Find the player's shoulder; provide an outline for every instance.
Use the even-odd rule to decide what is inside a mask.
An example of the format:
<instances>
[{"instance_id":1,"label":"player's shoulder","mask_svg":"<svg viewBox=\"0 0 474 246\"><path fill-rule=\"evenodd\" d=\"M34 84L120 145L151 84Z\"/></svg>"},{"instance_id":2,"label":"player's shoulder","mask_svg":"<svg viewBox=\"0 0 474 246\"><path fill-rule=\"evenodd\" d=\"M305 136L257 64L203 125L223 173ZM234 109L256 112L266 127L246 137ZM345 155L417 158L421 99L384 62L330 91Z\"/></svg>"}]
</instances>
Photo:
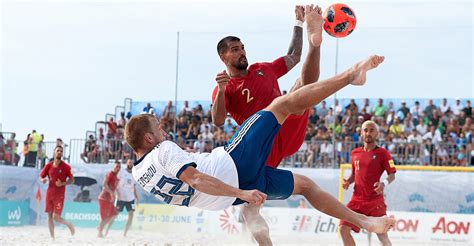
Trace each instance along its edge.
<instances>
[{"instance_id":1,"label":"player's shoulder","mask_svg":"<svg viewBox=\"0 0 474 246\"><path fill-rule=\"evenodd\" d=\"M363 151L363 148L361 147L357 147L353 149L351 153L351 154L355 154L359 153Z\"/></svg>"},{"instance_id":2,"label":"player's shoulder","mask_svg":"<svg viewBox=\"0 0 474 246\"><path fill-rule=\"evenodd\" d=\"M378 146L375 150L378 154L379 153L386 155L390 155L390 152L386 149L383 147Z\"/></svg>"}]
</instances>

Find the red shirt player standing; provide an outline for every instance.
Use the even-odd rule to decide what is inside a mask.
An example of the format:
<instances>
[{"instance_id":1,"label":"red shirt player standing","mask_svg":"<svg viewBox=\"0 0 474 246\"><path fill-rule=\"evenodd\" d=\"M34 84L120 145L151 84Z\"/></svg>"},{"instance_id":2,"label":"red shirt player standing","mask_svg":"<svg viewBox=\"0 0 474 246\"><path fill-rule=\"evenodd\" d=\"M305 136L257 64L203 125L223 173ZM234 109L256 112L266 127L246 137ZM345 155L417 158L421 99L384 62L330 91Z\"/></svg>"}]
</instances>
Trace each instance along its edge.
<instances>
[{"instance_id":1,"label":"red shirt player standing","mask_svg":"<svg viewBox=\"0 0 474 246\"><path fill-rule=\"evenodd\" d=\"M376 145L378 134L378 127L374 121L365 121L361 128L361 137L365 146L354 149L351 154L352 168L352 173L350 177L343 182L343 188L347 189L351 183L355 183L354 190L351 200L346 206L354 211L368 216L379 217L386 215L386 206L383 195L384 188L395 179L395 174L396 170L390 154L387 150ZM360 232L360 228L346 221L341 221L340 225L340 230L344 245L355 245L355 242L350 233L352 228L355 232ZM377 235L383 246L391 245L387 233ZM380 178L385 170L388 175L387 179L380 181Z\"/></svg>"},{"instance_id":2,"label":"red shirt player standing","mask_svg":"<svg viewBox=\"0 0 474 246\"><path fill-rule=\"evenodd\" d=\"M112 171L109 172L104 179L103 188L98 198L99 203L99 207L101 219L98 229L98 237L102 237L106 236L118 213L118 212L114 204L116 196L116 191L118 183L118 179L117 176L121 168L120 161L115 161ZM104 236L103 234L103 230L105 226L107 226L106 231Z\"/></svg>"},{"instance_id":3,"label":"red shirt player standing","mask_svg":"<svg viewBox=\"0 0 474 246\"><path fill-rule=\"evenodd\" d=\"M54 226L54 221L65 225L69 228L71 235L75 235L75 229L72 223L65 220L61 216L64 205L65 193L65 186L74 183L74 178L69 165L62 161L63 151L63 147L59 145L55 147L54 154L54 160L45 165L45 166L40 173L40 182L44 184L47 182L47 176L49 181L45 199L45 212L48 213L48 225L51 238L55 239Z\"/></svg>"}]
</instances>

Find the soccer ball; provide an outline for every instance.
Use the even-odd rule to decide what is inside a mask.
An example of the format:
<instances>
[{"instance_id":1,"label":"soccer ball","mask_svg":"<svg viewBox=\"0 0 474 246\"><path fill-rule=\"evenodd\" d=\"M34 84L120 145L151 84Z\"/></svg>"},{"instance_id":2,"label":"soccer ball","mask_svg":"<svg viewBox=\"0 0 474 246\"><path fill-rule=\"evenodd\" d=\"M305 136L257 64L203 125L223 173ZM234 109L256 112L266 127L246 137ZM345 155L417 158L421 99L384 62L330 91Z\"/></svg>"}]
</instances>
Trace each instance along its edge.
<instances>
[{"instance_id":1,"label":"soccer ball","mask_svg":"<svg viewBox=\"0 0 474 246\"><path fill-rule=\"evenodd\" d=\"M337 4L333 4L326 9L323 14L324 22L323 26L325 31L330 35L334 37L339 38L345 37L353 32L353 31L356 26L356 17L354 12L348 5L340 3L335 3Z\"/></svg>"}]
</instances>

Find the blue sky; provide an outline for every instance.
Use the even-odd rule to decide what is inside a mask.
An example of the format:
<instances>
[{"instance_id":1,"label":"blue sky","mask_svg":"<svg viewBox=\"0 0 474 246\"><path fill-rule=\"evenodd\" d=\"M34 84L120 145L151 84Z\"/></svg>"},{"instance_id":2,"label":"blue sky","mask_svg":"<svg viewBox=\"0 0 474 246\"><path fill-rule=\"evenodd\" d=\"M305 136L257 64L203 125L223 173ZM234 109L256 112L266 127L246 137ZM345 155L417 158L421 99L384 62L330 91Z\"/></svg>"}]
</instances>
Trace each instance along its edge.
<instances>
[{"instance_id":1,"label":"blue sky","mask_svg":"<svg viewBox=\"0 0 474 246\"><path fill-rule=\"evenodd\" d=\"M33 128L45 134L48 141L60 136L66 139L84 137L86 130L93 129L95 121L103 119L105 113L113 112L115 105L121 104L126 96L138 101L174 100L176 69L176 32L180 30L180 43L178 100L209 100L216 73L224 69L215 51L217 41L225 35L238 35L246 45L249 62L270 61L286 53L294 21L293 7L296 1L209 1L111 1L17 1L7 0L1 2L1 79L0 122L4 131L16 131L20 140ZM338 71L342 70L373 53L386 55L386 61L378 70L370 74L367 86L361 88L349 87L338 93L338 97L430 98L453 97L473 98L473 1L395 1L346 1L354 10L358 18L356 30L348 37L340 40ZM322 48L321 67L321 79L335 74L335 39L325 34ZM300 71L301 64L280 80L281 89L290 88ZM320 1L324 9L334 1Z\"/></svg>"}]
</instances>

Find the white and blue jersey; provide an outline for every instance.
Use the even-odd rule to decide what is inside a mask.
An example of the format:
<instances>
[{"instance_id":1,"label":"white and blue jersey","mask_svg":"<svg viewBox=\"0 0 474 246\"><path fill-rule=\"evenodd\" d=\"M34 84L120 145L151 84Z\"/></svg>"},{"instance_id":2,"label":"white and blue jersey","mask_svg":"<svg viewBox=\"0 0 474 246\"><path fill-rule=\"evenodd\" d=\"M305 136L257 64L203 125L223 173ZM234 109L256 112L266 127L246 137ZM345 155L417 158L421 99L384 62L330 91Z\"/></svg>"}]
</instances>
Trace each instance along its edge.
<instances>
[{"instance_id":1,"label":"white and blue jersey","mask_svg":"<svg viewBox=\"0 0 474 246\"><path fill-rule=\"evenodd\" d=\"M214 149L211 153L189 153L183 150L177 145L170 141L164 141L136 162L132 172L134 178L141 187L146 191L152 194L160 200L172 205L189 206L207 210L220 210L230 207L235 200L235 197L217 196L213 196L194 189L186 183L177 178L188 166L192 166L202 173L212 176L233 187L238 187L238 179L236 167L232 159L222 147Z\"/></svg>"},{"instance_id":2,"label":"white and blue jersey","mask_svg":"<svg viewBox=\"0 0 474 246\"><path fill-rule=\"evenodd\" d=\"M133 171L133 177L141 187L159 199L169 204L195 207L208 210L221 210L233 205L241 204L243 201L234 197L214 196L199 192L178 178L187 167L192 166L203 173L216 178L229 185L244 190L256 189L267 194L267 200L280 200L288 198L293 192L294 184L293 175L290 171L277 169L266 166L266 161L270 152L276 134L281 126L270 111L259 111L248 119L241 125L232 138L224 147L218 147L210 153L188 153L171 141L164 141L136 162Z\"/></svg>"}]
</instances>

